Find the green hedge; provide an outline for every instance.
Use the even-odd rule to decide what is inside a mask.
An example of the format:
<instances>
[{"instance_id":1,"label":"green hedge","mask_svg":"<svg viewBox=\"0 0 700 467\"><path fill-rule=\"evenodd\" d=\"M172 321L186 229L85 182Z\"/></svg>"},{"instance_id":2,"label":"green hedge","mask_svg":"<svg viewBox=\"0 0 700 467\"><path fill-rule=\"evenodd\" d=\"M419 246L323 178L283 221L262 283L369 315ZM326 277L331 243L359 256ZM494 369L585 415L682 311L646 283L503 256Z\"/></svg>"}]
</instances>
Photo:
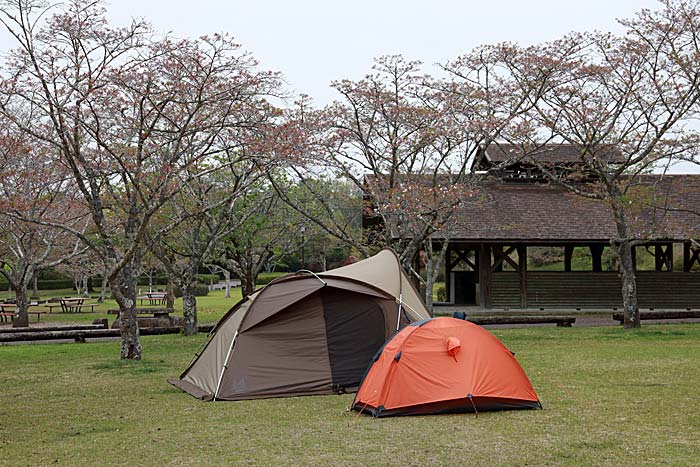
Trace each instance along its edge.
<instances>
[{"instance_id":1,"label":"green hedge","mask_svg":"<svg viewBox=\"0 0 700 467\"><path fill-rule=\"evenodd\" d=\"M195 296L207 296L209 291L208 286L207 284L196 284L195 289ZM182 292L178 287L174 287L173 292L174 290L174 296L179 298L182 297Z\"/></svg>"},{"instance_id":2,"label":"green hedge","mask_svg":"<svg viewBox=\"0 0 700 467\"><path fill-rule=\"evenodd\" d=\"M74 289L74 283L72 279L50 279L48 280L38 280L38 286L39 290L45 290L68 289ZM7 282L0 282L0 290L6 290L10 287ZM32 289L32 285L30 283L29 287L30 291Z\"/></svg>"},{"instance_id":3,"label":"green hedge","mask_svg":"<svg viewBox=\"0 0 700 467\"><path fill-rule=\"evenodd\" d=\"M197 274L197 282L208 285L211 279L214 283L218 283L220 279L217 274ZM154 285L167 285L167 276L157 275L159 276L153 276L152 280ZM147 285L149 284L149 280L147 276L139 276L137 284L141 286Z\"/></svg>"},{"instance_id":4,"label":"green hedge","mask_svg":"<svg viewBox=\"0 0 700 467\"><path fill-rule=\"evenodd\" d=\"M436 287L436 293L437 301L442 302L446 302L447 300L446 289L445 285L441 285Z\"/></svg>"},{"instance_id":5,"label":"green hedge","mask_svg":"<svg viewBox=\"0 0 700 467\"><path fill-rule=\"evenodd\" d=\"M273 280L279 277L290 274L286 272L272 272L270 273L260 273L256 280L256 285L258 286L267 284Z\"/></svg>"}]
</instances>

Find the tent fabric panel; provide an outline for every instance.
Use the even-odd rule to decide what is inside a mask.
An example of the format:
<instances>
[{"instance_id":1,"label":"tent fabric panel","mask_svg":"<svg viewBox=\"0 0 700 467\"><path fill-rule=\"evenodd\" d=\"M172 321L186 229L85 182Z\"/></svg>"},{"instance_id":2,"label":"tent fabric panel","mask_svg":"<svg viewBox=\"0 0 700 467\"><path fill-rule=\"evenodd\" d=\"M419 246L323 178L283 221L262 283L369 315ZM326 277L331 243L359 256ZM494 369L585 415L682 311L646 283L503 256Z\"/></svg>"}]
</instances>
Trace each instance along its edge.
<instances>
[{"instance_id":1,"label":"tent fabric panel","mask_svg":"<svg viewBox=\"0 0 700 467\"><path fill-rule=\"evenodd\" d=\"M215 334L221 326L230 318L232 314L236 313L240 307L249 302L254 302L258 295L260 291L256 291L243 298L237 303L223 316L221 318L212 329L209 334Z\"/></svg>"},{"instance_id":2,"label":"tent fabric panel","mask_svg":"<svg viewBox=\"0 0 700 467\"><path fill-rule=\"evenodd\" d=\"M345 277L370 284L384 291L397 299L402 295L402 300L407 306L405 311L412 321L428 318L429 314L413 285L403 272L396 253L386 248L373 256L364 260L320 274L322 278L326 273L330 276Z\"/></svg>"},{"instance_id":3,"label":"tent fabric panel","mask_svg":"<svg viewBox=\"0 0 700 467\"><path fill-rule=\"evenodd\" d=\"M314 277L277 282L272 286L267 287L260 292L255 301L255 305L251 313L245 318L240 327L240 331L244 332L272 316L276 313L285 308L312 294L324 286L322 282Z\"/></svg>"},{"instance_id":4,"label":"tent fabric panel","mask_svg":"<svg viewBox=\"0 0 700 467\"><path fill-rule=\"evenodd\" d=\"M199 356L183 374L181 380L192 385L213 396L215 393L224 363L233 339L239 329L240 324L253 302L249 300L237 306L237 310L218 326L217 332L212 335L209 342Z\"/></svg>"},{"instance_id":5,"label":"tent fabric panel","mask_svg":"<svg viewBox=\"0 0 700 467\"><path fill-rule=\"evenodd\" d=\"M362 412L366 412L376 417L381 417L411 415L444 414L451 413L473 413L476 406L477 412L484 411L540 409L541 405L537 402L502 398L478 398L464 398L453 400L448 400L393 409L378 408L376 407L355 405L352 409Z\"/></svg>"},{"instance_id":6,"label":"tent fabric panel","mask_svg":"<svg viewBox=\"0 0 700 467\"><path fill-rule=\"evenodd\" d=\"M213 399L213 394L203 390L199 387L187 381L178 379L169 379L168 382L174 386L186 392L196 398L200 399L204 401L208 401Z\"/></svg>"},{"instance_id":7,"label":"tent fabric panel","mask_svg":"<svg viewBox=\"0 0 700 467\"><path fill-rule=\"evenodd\" d=\"M330 393L332 389L332 382L326 337L322 302L319 294L313 294L287 308L254 327L240 333L228 364L217 399L239 400L249 398L278 397L316 393Z\"/></svg>"},{"instance_id":8,"label":"tent fabric panel","mask_svg":"<svg viewBox=\"0 0 700 467\"><path fill-rule=\"evenodd\" d=\"M470 393L475 397L496 397L537 401L537 397L522 369L508 349L493 335L471 323L452 326L439 326L434 324L436 320L432 320L410 336L401 347L401 359L397 364L397 369L387 381L392 386L383 404L387 409L445 400L459 399ZM454 358L447 353L447 341L449 337L458 337L462 343L461 350Z\"/></svg>"},{"instance_id":9,"label":"tent fabric panel","mask_svg":"<svg viewBox=\"0 0 700 467\"><path fill-rule=\"evenodd\" d=\"M384 311L374 298L360 294L326 288L321 294L323 304L329 357L334 387L353 388L358 386L369 362L377 351L386 340Z\"/></svg>"},{"instance_id":10,"label":"tent fabric panel","mask_svg":"<svg viewBox=\"0 0 700 467\"><path fill-rule=\"evenodd\" d=\"M353 407L381 407L388 411L463 399L471 394L473 401L479 400L484 401L492 399L526 401L528 405L540 405L537 396L529 380L513 355L495 336L477 325L452 318L439 318L430 320L421 326L410 326L405 328L387 343L382 352L372 365L358 392ZM456 338L460 343L459 350L455 355L448 352L448 344Z\"/></svg>"},{"instance_id":11,"label":"tent fabric panel","mask_svg":"<svg viewBox=\"0 0 700 467\"><path fill-rule=\"evenodd\" d=\"M351 279L345 278L337 278L329 276L324 276L323 279L326 283L328 287L332 287L344 290L351 291L379 298L394 298L385 292L378 289Z\"/></svg>"},{"instance_id":12,"label":"tent fabric panel","mask_svg":"<svg viewBox=\"0 0 700 467\"><path fill-rule=\"evenodd\" d=\"M353 404L364 405L374 407L378 407L384 403L383 395L389 375L389 372L392 371L396 356L399 352L405 340L414 332L420 328L412 326L407 326L385 343L380 353L370 365L359 388Z\"/></svg>"}]
</instances>

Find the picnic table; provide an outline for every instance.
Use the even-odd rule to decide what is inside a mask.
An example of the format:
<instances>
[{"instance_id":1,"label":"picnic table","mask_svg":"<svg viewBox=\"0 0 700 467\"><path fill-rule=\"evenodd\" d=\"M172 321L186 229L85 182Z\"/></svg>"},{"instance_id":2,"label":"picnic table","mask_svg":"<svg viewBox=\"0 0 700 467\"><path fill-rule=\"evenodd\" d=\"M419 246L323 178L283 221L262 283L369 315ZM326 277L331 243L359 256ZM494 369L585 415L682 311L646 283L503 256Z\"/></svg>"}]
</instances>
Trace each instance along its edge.
<instances>
[{"instance_id":1,"label":"picnic table","mask_svg":"<svg viewBox=\"0 0 700 467\"><path fill-rule=\"evenodd\" d=\"M0 303L0 322L8 322L13 320L14 318L16 305L13 303Z\"/></svg>"},{"instance_id":2,"label":"picnic table","mask_svg":"<svg viewBox=\"0 0 700 467\"><path fill-rule=\"evenodd\" d=\"M151 315L155 318L168 318L171 314L175 312L174 308L135 308L136 315ZM120 309L114 309L112 310L108 310L108 314L115 314L120 315Z\"/></svg>"},{"instance_id":3,"label":"picnic table","mask_svg":"<svg viewBox=\"0 0 700 467\"><path fill-rule=\"evenodd\" d=\"M148 303L148 305L165 305L167 297L165 292L146 292L146 295L138 296L137 299L141 300L141 305L143 305L146 300Z\"/></svg>"},{"instance_id":4,"label":"picnic table","mask_svg":"<svg viewBox=\"0 0 700 467\"><path fill-rule=\"evenodd\" d=\"M94 304L85 304L87 297L65 297L60 299L59 303L63 312L71 313L75 312L79 313L85 308L90 308L90 312L94 312Z\"/></svg>"},{"instance_id":5,"label":"picnic table","mask_svg":"<svg viewBox=\"0 0 700 467\"><path fill-rule=\"evenodd\" d=\"M16 303L0 303L0 322L4 322L11 321L14 319L16 312ZM37 321L40 321L40 315L48 313L44 310L37 310L39 311L28 310L28 314L37 316ZM35 307L41 305L33 301L33 303L28 303L28 307Z\"/></svg>"}]
</instances>

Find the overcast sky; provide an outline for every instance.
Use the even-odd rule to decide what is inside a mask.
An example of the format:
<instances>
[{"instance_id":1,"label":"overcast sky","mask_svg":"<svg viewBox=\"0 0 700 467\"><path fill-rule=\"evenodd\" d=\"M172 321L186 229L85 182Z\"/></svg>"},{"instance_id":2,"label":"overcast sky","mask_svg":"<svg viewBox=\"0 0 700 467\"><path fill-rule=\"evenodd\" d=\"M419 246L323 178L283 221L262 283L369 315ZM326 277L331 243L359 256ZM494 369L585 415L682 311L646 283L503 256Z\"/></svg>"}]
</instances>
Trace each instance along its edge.
<instances>
[{"instance_id":1,"label":"overcast sky","mask_svg":"<svg viewBox=\"0 0 700 467\"><path fill-rule=\"evenodd\" d=\"M428 72L434 63L444 62L470 50L477 45L507 41L529 44L555 39L570 31L621 31L616 18L632 17L640 8L658 8L657 0L495 0L487 1L465 0L292 0L113 0L107 3L108 14L114 25L123 25L134 17L145 18L159 31L181 37L192 37L219 32L228 32L260 61L262 68L282 72L291 91L307 93L320 105L326 104L336 97L329 85L332 80L345 78L358 79L370 71L373 56L402 53L406 58L424 61ZM5 32L0 35L0 50L7 50L12 44Z\"/></svg>"}]
</instances>

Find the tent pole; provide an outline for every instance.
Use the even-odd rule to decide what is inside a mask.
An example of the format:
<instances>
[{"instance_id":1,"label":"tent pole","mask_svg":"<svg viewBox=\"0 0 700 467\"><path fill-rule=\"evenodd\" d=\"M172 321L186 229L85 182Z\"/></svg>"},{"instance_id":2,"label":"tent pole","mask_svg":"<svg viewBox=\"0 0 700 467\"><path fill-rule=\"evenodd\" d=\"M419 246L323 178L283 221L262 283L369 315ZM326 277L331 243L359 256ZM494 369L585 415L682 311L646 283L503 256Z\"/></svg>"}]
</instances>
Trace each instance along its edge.
<instances>
[{"instance_id":1,"label":"tent pole","mask_svg":"<svg viewBox=\"0 0 700 467\"><path fill-rule=\"evenodd\" d=\"M415 310L407 304L403 303L402 303L399 305L408 309L412 312L417 316L420 316L420 314Z\"/></svg>"},{"instance_id":2,"label":"tent pole","mask_svg":"<svg viewBox=\"0 0 700 467\"><path fill-rule=\"evenodd\" d=\"M312 271L305 269L301 269L296 272L298 273L302 272L304 273L308 273L314 276L315 277L324 284L324 286L328 284L315 273Z\"/></svg>"},{"instance_id":3,"label":"tent pole","mask_svg":"<svg viewBox=\"0 0 700 467\"><path fill-rule=\"evenodd\" d=\"M237 330L232 340L225 359L217 385L213 400L214 402L218 396L223 377L225 371L227 367L227 364L236 339L238 334Z\"/></svg>"},{"instance_id":4,"label":"tent pole","mask_svg":"<svg viewBox=\"0 0 700 467\"><path fill-rule=\"evenodd\" d=\"M400 320L402 309L402 293L400 293L399 300L399 304L397 318L396 331L398 331L400 326Z\"/></svg>"}]
</instances>

